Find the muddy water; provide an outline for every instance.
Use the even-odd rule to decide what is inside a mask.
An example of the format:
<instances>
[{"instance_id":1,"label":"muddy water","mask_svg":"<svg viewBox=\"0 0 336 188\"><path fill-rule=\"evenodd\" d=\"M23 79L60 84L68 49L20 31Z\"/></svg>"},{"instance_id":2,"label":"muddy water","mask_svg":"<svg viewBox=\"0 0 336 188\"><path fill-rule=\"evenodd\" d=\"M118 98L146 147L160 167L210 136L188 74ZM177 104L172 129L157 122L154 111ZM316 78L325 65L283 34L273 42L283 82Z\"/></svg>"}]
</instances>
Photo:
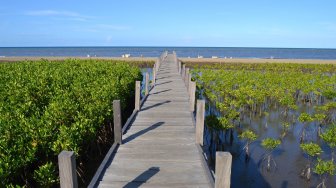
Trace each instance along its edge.
<instances>
[{"instance_id":1,"label":"muddy water","mask_svg":"<svg viewBox=\"0 0 336 188\"><path fill-rule=\"evenodd\" d=\"M300 112L311 112L315 109L311 106L300 104L297 111L289 113L289 117L295 120L290 127L286 135L282 140L282 143L272 154L276 164L270 171L265 170L266 162L262 160L265 156L266 151L261 145L261 140L268 137L277 138L284 132L282 126L282 116L280 110L273 108L267 116L258 117L260 115L252 116L251 120L249 114L243 114L244 118L240 123L236 122L236 127L233 133L233 137L232 146L230 143L230 135L220 131L220 143L212 141L209 129L205 130L205 148L209 159L211 155L214 158L215 151L221 150L228 151L233 155L231 187L236 188L244 188L281 187L279 188L293 187L297 188L316 187L321 181L320 177L313 173L311 180L307 181L299 175L308 163L308 157L304 154L300 148L300 133L304 125L296 120ZM331 153L330 149L317 135L317 127L316 123L305 124L306 128L306 135L305 139L307 143L311 141L318 143L323 149L322 159L331 160ZM258 139L250 145L250 152L251 158L247 163L245 160L245 154L243 151L244 143L238 138L238 134L247 129L253 130L258 135ZM327 178L326 187L336 187L336 176ZM213 114L219 116L221 116L212 105L207 105L207 115ZM214 168L214 163L210 162L210 166Z\"/></svg>"}]
</instances>

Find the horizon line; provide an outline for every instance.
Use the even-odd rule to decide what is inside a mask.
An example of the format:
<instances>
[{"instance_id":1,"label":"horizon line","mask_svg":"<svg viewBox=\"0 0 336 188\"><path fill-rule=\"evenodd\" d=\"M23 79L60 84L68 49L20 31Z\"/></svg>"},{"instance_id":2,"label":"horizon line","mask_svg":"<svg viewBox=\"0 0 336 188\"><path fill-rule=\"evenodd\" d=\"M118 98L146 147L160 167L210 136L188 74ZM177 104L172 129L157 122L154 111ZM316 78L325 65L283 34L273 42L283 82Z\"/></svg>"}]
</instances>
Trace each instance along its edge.
<instances>
[{"instance_id":1,"label":"horizon line","mask_svg":"<svg viewBox=\"0 0 336 188\"><path fill-rule=\"evenodd\" d=\"M280 49L321 49L332 50L336 50L336 47L253 47L249 46L245 47L241 46L136 46L138 45L132 46L127 45L123 46L124 45L116 46L107 46L101 45L93 46L95 45L91 46L0 46L0 48L104 48L108 47L113 48L118 48L122 47L127 48L261 48Z\"/></svg>"}]
</instances>

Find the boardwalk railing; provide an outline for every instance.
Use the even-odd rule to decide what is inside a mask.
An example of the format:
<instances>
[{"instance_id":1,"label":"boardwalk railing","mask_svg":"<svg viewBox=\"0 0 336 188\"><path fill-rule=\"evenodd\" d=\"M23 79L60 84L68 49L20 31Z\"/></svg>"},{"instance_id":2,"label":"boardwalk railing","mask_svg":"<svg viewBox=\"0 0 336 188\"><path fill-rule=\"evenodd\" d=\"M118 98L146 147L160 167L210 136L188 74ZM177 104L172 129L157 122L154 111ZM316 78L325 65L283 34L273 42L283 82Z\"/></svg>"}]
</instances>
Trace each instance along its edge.
<instances>
[{"instance_id":1,"label":"boardwalk railing","mask_svg":"<svg viewBox=\"0 0 336 188\"><path fill-rule=\"evenodd\" d=\"M232 156L229 152L225 152L217 151L216 154L216 163L215 168L216 172L214 173L209 167L206 162L205 166L211 173L211 179L215 181L213 183L215 188L230 188L231 170L232 160ZM207 161L207 157L203 150L204 140L203 142L204 134L205 110L205 100L197 100L196 115L196 124L195 122L196 130L196 143L199 149L203 156L205 161ZM177 58L176 53L172 53L175 55L178 68L178 72L180 73L183 80L185 84L188 89L190 102L190 110L193 114L195 110L196 86L196 82L191 80L192 76L189 68L186 68L186 65L181 63Z\"/></svg>"},{"instance_id":2,"label":"boardwalk railing","mask_svg":"<svg viewBox=\"0 0 336 188\"><path fill-rule=\"evenodd\" d=\"M148 95L150 90L155 86L156 74L162 62L167 56L168 52L166 51L157 59L153 67L152 80L152 84L150 87L149 80L149 75L147 72L145 75L145 82L144 89L145 93L144 97L140 100L141 96L140 94L141 82L136 80L135 87L135 108L123 127L121 121L121 107L120 100L114 100L113 103L114 137L114 143L111 147L97 170L88 187L96 187L99 179L101 175L104 171L107 163L113 156L116 152L120 144L122 144L122 136L126 131L130 125L132 121L140 109ZM77 188L78 186L76 170L76 162L75 155L73 151L62 151L58 156L58 161L60 181L60 188Z\"/></svg>"},{"instance_id":3,"label":"boardwalk railing","mask_svg":"<svg viewBox=\"0 0 336 188\"><path fill-rule=\"evenodd\" d=\"M197 100L197 105L195 102L196 82L191 80L192 76L188 69L177 59L175 51L173 54L177 65L177 70L181 75L188 90L190 105L190 111L193 115L195 110L195 105L197 106L196 115L196 120L193 119L196 131L195 135L195 139L198 150L202 157L202 165L207 171L208 178L212 187L221 188L230 188L231 169L232 157L230 153L226 152L216 152L216 173L213 173L208 166L206 156L203 150L204 125L205 115L205 100ZM135 108L132 114L123 126L121 126L121 117L120 100L113 101L114 136L115 140L95 174L88 187L95 187L97 186L102 175L105 171L107 165L113 158L122 142L122 137L131 124L132 121L141 108L149 93L149 91L155 87L156 74L163 61L167 56L168 52L164 52L157 60L154 65L153 69L152 86L149 85L149 74L146 72L145 79L145 96L140 101L140 81L136 81L135 88L136 88L135 101ZM59 170L61 187L77 187L76 165L74 153L72 152L64 151L59 154Z\"/></svg>"}]
</instances>

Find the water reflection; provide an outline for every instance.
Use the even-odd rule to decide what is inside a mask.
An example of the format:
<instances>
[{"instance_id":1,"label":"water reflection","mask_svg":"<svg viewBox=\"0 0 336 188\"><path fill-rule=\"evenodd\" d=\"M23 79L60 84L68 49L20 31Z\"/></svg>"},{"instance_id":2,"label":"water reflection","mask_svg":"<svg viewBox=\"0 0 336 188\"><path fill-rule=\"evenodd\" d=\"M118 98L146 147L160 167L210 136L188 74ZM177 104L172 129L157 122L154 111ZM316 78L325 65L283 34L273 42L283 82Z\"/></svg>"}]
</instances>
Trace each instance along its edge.
<instances>
[{"instance_id":1,"label":"water reflection","mask_svg":"<svg viewBox=\"0 0 336 188\"><path fill-rule=\"evenodd\" d=\"M316 122L303 124L296 119L303 112L312 113L315 109L307 104L298 104L298 111L289 111L286 118L278 108L273 107L269 109L269 113L260 115L258 114L243 113L242 117L239 121L235 121L235 128L224 132L221 130L217 131L206 126L204 138L205 142L205 149L209 162L210 167L214 169L215 151L229 151L233 157L232 168L231 187L237 188L246 187L256 188L265 187L316 187L322 180L314 173L309 183L303 178L299 176L308 163L308 157L300 150L300 137L303 126L305 126L306 135L305 138L306 142L312 141L318 143L323 150L321 157L323 159L331 159L331 153L330 148L321 140L317 134L317 126ZM275 138L279 138L283 141L280 146L273 151L272 156L276 162L276 167L269 172L263 168L262 161L266 152L261 145L261 140L268 137ZM243 152L244 143L237 136L247 128L258 134L258 140L254 142L250 145L250 158L247 162L245 159L245 152ZM202 94L202 91L198 91L199 98L206 100L206 117L211 115L220 116L220 112L216 109L215 104L211 104ZM328 177L326 184L327 187L335 187L336 177ZM284 129L283 122L288 121L291 125L288 130Z\"/></svg>"}]
</instances>

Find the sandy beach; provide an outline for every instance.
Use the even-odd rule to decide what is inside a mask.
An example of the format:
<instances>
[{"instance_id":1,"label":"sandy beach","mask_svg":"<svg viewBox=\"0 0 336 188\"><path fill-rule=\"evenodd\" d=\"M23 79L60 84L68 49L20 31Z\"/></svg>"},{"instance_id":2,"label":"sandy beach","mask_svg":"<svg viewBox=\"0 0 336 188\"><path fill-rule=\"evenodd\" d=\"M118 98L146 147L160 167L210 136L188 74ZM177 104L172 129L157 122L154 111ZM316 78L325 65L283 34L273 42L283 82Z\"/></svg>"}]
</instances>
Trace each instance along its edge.
<instances>
[{"instance_id":1,"label":"sandy beach","mask_svg":"<svg viewBox=\"0 0 336 188\"><path fill-rule=\"evenodd\" d=\"M74 56L60 57L42 56L19 56L15 57L0 57L0 62L6 62L25 61L34 61L44 59L50 60L61 61L67 59L83 59L81 60L88 59L107 60L113 60L132 61L142 62L154 61L158 58L156 57L145 57L147 58L139 57L131 57L127 58L117 57L82 57Z\"/></svg>"},{"instance_id":2,"label":"sandy beach","mask_svg":"<svg viewBox=\"0 0 336 188\"><path fill-rule=\"evenodd\" d=\"M227 58L179 58L182 62L187 63L203 64L204 63L208 64L225 63L290 63L309 64L336 64L336 60L332 60L314 59L261 59L241 58L231 58L233 59Z\"/></svg>"}]
</instances>

